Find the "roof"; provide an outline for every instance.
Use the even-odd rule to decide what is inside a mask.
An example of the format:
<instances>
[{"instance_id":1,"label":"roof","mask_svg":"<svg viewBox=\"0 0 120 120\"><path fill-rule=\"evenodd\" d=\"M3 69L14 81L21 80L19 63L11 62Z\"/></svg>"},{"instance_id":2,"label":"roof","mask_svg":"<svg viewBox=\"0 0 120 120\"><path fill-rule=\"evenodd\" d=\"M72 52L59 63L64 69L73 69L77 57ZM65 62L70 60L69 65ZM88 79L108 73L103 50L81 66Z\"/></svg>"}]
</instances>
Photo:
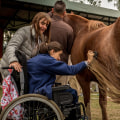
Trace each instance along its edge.
<instances>
[{"instance_id":1,"label":"roof","mask_svg":"<svg viewBox=\"0 0 120 120\"><path fill-rule=\"evenodd\" d=\"M77 11L92 14L103 16L106 16L116 18L120 16L120 11L110 9L99 7L98 7L91 5L83 4L75 2L72 2L67 0L63 0L66 4L67 11L68 10ZM16 0L19 1L26 2L36 4L47 6L53 7L54 3L58 0Z\"/></svg>"}]
</instances>

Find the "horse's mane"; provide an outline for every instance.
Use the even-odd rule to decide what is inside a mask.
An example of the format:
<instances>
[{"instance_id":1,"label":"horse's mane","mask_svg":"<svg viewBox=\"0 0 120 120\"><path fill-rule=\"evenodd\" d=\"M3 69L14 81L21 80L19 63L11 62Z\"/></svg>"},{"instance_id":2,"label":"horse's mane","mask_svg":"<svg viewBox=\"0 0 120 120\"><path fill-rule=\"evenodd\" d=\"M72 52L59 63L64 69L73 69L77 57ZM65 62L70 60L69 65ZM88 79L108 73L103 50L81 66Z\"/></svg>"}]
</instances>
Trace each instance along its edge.
<instances>
[{"instance_id":1,"label":"horse's mane","mask_svg":"<svg viewBox=\"0 0 120 120\"><path fill-rule=\"evenodd\" d=\"M88 26L88 31L92 31L102 27L105 27L106 26L103 22L94 20L89 20L86 18L79 15L73 14L75 13L69 13L71 14L67 13L68 16L71 16L72 20L76 20L75 19L80 21L81 22L85 22Z\"/></svg>"},{"instance_id":2,"label":"horse's mane","mask_svg":"<svg viewBox=\"0 0 120 120\"><path fill-rule=\"evenodd\" d=\"M107 26L102 22L93 20L89 20L88 27L88 31L92 31L102 27L103 27Z\"/></svg>"}]
</instances>

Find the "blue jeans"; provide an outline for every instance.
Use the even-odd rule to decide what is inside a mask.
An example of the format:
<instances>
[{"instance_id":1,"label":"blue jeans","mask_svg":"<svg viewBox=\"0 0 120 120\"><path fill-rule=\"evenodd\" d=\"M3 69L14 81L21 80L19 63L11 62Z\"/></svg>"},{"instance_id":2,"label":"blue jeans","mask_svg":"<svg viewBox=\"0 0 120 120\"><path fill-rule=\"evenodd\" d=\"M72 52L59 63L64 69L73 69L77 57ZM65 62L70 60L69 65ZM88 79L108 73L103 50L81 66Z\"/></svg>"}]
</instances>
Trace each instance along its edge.
<instances>
[{"instance_id":1,"label":"blue jeans","mask_svg":"<svg viewBox=\"0 0 120 120\"><path fill-rule=\"evenodd\" d=\"M70 88L70 89L65 90L65 92L70 92L73 96L73 102L74 104L78 102L78 100L77 91L74 89Z\"/></svg>"}]
</instances>

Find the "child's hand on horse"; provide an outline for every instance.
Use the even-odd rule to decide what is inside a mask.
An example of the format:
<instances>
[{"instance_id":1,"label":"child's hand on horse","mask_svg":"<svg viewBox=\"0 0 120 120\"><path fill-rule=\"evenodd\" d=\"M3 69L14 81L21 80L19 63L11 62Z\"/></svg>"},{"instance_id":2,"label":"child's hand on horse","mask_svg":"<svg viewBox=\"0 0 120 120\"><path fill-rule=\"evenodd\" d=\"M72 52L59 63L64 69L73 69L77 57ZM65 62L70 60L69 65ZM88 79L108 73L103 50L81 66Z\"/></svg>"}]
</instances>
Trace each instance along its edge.
<instances>
[{"instance_id":1,"label":"child's hand on horse","mask_svg":"<svg viewBox=\"0 0 120 120\"><path fill-rule=\"evenodd\" d=\"M94 52L91 50L89 50L87 54L88 60L87 61L89 65L93 60L94 56Z\"/></svg>"}]
</instances>

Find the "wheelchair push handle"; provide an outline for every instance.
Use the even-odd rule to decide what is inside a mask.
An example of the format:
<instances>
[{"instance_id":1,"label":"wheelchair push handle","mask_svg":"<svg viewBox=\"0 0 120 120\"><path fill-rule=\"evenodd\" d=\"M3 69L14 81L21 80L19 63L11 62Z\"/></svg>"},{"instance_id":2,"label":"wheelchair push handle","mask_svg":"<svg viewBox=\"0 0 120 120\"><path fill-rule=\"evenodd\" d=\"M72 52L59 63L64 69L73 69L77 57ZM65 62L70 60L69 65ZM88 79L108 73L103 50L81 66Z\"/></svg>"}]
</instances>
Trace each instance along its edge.
<instances>
[{"instance_id":1,"label":"wheelchair push handle","mask_svg":"<svg viewBox=\"0 0 120 120\"><path fill-rule=\"evenodd\" d=\"M9 66L5 67L1 67L1 69L14 69L14 67L10 67Z\"/></svg>"}]
</instances>

